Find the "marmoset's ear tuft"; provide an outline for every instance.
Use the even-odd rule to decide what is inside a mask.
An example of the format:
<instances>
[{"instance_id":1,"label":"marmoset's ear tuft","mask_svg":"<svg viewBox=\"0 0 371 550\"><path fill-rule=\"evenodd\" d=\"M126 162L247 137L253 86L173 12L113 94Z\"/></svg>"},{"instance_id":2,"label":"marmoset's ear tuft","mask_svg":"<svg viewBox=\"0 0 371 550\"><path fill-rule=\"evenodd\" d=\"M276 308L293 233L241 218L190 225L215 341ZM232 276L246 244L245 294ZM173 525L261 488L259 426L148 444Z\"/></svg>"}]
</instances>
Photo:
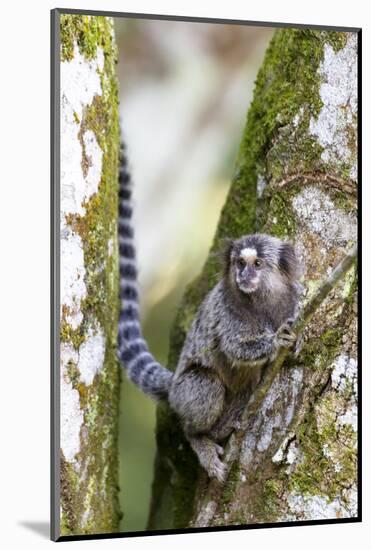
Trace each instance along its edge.
<instances>
[{"instance_id":1,"label":"marmoset's ear tuft","mask_svg":"<svg viewBox=\"0 0 371 550\"><path fill-rule=\"evenodd\" d=\"M289 279L293 280L297 278L299 269L299 264L298 260L293 244L290 242L282 242L279 253L279 268Z\"/></svg>"},{"instance_id":2,"label":"marmoset's ear tuft","mask_svg":"<svg viewBox=\"0 0 371 550\"><path fill-rule=\"evenodd\" d=\"M233 248L234 242L235 241L231 238L224 238L222 241L220 253L221 262L222 262L224 270L224 273L228 273L231 263L231 256Z\"/></svg>"}]
</instances>

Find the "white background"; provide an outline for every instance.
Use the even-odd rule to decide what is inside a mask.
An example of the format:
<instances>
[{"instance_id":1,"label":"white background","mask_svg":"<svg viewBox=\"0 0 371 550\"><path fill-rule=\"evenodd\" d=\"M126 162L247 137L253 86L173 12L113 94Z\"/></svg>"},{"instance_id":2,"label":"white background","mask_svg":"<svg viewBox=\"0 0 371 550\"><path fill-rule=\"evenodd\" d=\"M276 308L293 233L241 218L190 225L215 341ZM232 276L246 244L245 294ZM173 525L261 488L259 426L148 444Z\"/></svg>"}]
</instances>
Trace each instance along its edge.
<instances>
[{"instance_id":1,"label":"white background","mask_svg":"<svg viewBox=\"0 0 371 550\"><path fill-rule=\"evenodd\" d=\"M369 321L370 297L366 284L370 277L370 254L367 249L370 211L370 130L366 131L366 121L370 121L370 39L370 17L367 13L367 2L360 0L328 2L313 0L309 2L266 0L258 2L231 0L217 3L206 0L132 1L96 0L56 3L46 0L9 2L5 0L1 8L1 69L0 134L1 142L0 195L1 252L0 259L1 323L0 332L1 382L0 411L1 424L0 541L3 548L39 548L54 544L48 540L49 500L49 159L49 113L50 79L49 62L50 8L59 7L243 19L251 20L363 27L363 106L364 136L363 157L364 251L363 255L364 281L363 309ZM365 426L363 441L364 452L364 524L300 527L203 534L71 542L68 547L124 546L129 549L146 548L153 550L171 548L176 544L179 548L198 547L207 545L286 549L300 547L300 549L334 547L338 550L365 547L371 538L370 519L370 453L369 436L370 398L369 351L366 319L363 326L364 339L363 381L364 399L363 417Z\"/></svg>"}]
</instances>

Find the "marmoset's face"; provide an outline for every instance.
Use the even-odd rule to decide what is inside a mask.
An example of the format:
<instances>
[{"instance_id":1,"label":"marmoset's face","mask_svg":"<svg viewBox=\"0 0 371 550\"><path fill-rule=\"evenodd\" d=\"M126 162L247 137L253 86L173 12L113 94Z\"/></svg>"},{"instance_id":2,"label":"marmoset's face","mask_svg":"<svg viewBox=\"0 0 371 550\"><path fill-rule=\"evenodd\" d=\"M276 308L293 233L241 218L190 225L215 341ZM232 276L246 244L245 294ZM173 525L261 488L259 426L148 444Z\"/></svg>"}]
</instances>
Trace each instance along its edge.
<instances>
[{"instance_id":1,"label":"marmoset's face","mask_svg":"<svg viewBox=\"0 0 371 550\"><path fill-rule=\"evenodd\" d=\"M261 275L264 264L264 259L259 257L256 249L251 247L241 248L240 253L233 259L232 268L234 271L235 280L238 287L243 293L248 294L255 292L261 286Z\"/></svg>"},{"instance_id":2,"label":"marmoset's face","mask_svg":"<svg viewBox=\"0 0 371 550\"><path fill-rule=\"evenodd\" d=\"M227 257L228 275L229 283L248 296L257 292L265 295L272 294L277 296L286 291L288 281L298 279L298 263L294 249L291 243L282 241L275 237L264 234L252 234L230 242Z\"/></svg>"}]
</instances>

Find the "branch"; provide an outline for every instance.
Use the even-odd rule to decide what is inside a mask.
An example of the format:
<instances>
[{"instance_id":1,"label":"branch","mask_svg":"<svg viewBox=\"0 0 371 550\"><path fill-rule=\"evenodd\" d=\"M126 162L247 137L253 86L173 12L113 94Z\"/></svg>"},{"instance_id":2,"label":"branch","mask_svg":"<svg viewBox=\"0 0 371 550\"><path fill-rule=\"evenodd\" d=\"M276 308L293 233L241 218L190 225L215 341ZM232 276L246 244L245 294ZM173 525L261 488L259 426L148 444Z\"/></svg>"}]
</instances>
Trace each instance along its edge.
<instances>
[{"instance_id":1,"label":"branch","mask_svg":"<svg viewBox=\"0 0 371 550\"><path fill-rule=\"evenodd\" d=\"M224 454L224 461L227 466L229 472L234 462L239 457L241 446L245 436L245 431L255 416L275 378L279 372L286 358L291 351L286 348L280 348L277 357L271 365L265 371L262 379L254 393L251 397L245 410L242 417L242 425L244 429L232 433L227 444ZM323 280L316 292L306 305L292 326L292 330L299 336L330 292L349 270L355 262L357 255L357 243L347 253L339 264L335 267L327 278ZM193 525L195 527L205 527L209 526L214 516L222 493L223 487L216 479L212 479L209 483L206 491L203 497L198 515Z\"/></svg>"}]
</instances>

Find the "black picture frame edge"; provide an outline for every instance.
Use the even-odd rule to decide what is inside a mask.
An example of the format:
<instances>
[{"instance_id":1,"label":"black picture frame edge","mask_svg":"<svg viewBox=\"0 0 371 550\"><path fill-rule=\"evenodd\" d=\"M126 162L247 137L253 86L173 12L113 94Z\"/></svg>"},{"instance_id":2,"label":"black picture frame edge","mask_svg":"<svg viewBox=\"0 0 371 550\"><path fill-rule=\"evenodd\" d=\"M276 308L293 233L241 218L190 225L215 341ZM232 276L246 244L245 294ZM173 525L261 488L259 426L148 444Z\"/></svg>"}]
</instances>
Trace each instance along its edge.
<instances>
[{"instance_id":1,"label":"black picture frame edge","mask_svg":"<svg viewBox=\"0 0 371 550\"><path fill-rule=\"evenodd\" d=\"M148 19L154 20L177 21L200 23L215 23L220 24L243 25L259 27L288 28L302 28L314 30L320 30L344 32L357 32L361 30L361 27L331 26L311 24L257 21L234 19L215 18L191 16L167 15L162 14L126 12L120 12L100 10L82 10L75 8L56 8L51 11L56 11L60 14L69 14L84 15L101 16L123 18Z\"/></svg>"},{"instance_id":2,"label":"black picture frame edge","mask_svg":"<svg viewBox=\"0 0 371 550\"><path fill-rule=\"evenodd\" d=\"M51 107L50 129L51 141L50 145L51 165L51 188L50 192L51 202L51 282L50 286L51 292L50 300L51 306L51 370L50 381L51 385L50 434L50 450L51 458L50 475L51 479L50 498L51 505L50 514L50 538L54 541L59 540L60 534L60 400L60 340L59 336L60 330L59 318L60 302L60 105L59 101L60 85L60 15L58 10L51 10L51 64L50 68L51 78Z\"/></svg>"},{"instance_id":3,"label":"black picture frame edge","mask_svg":"<svg viewBox=\"0 0 371 550\"><path fill-rule=\"evenodd\" d=\"M352 523L362 523L362 371L361 367L362 345L362 230L362 61L362 28L304 24L263 22L228 19L136 13L58 8L53 8L51 12L51 27L50 42L51 60L50 71L51 75L50 130L51 140L50 147L51 169L51 210L50 214L51 224L50 254L51 260L50 268L51 290L50 300L51 308L51 329L50 333L51 365L50 450L51 461L50 518L50 537L52 541L59 542L85 540L183 534L205 532L228 531ZM358 277L358 357L358 432L357 436L358 446L358 513L357 517L299 521L214 527L103 533L60 536L60 463L59 459L60 431L60 343L59 339L60 277L60 107L59 99L60 89L60 18L62 14L86 15L158 20L242 25L278 28L303 28L307 29L357 33L358 61L357 86L358 124L357 128L358 184L357 205L358 231L357 235L359 244L357 269Z\"/></svg>"},{"instance_id":4,"label":"black picture frame edge","mask_svg":"<svg viewBox=\"0 0 371 550\"><path fill-rule=\"evenodd\" d=\"M358 513L359 521L362 521L362 508L363 504L362 481L362 396L363 391L362 378L362 28L357 31L357 132L357 224L357 239L358 243L357 272L358 279L357 298L357 318L358 324L357 345L357 389L358 393L357 414L357 440L358 448L357 477L358 485L357 489L358 495Z\"/></svg>"},{"instance_id":5,"label":"black picture frame edge","mask_svg":"<svg viewBox=\"0 0 371 550\"><path fill-rule=\"evenodd\" d=\"M84 535L74 535L62 536L57 539L57 542L65 542L79 540L88 540L118 538L128 538L148 536L155 536L172 535L202 533L210 532L250 530L290 527L312 526L321 525L356 523L362 521L358 518L346 518L313 520L291 521L275 523L254 524L242 525L232 525L216 527L188 528L181 529L134 531L132 532L122 532L104 533Z\"/></svg>"}]
</instances>

